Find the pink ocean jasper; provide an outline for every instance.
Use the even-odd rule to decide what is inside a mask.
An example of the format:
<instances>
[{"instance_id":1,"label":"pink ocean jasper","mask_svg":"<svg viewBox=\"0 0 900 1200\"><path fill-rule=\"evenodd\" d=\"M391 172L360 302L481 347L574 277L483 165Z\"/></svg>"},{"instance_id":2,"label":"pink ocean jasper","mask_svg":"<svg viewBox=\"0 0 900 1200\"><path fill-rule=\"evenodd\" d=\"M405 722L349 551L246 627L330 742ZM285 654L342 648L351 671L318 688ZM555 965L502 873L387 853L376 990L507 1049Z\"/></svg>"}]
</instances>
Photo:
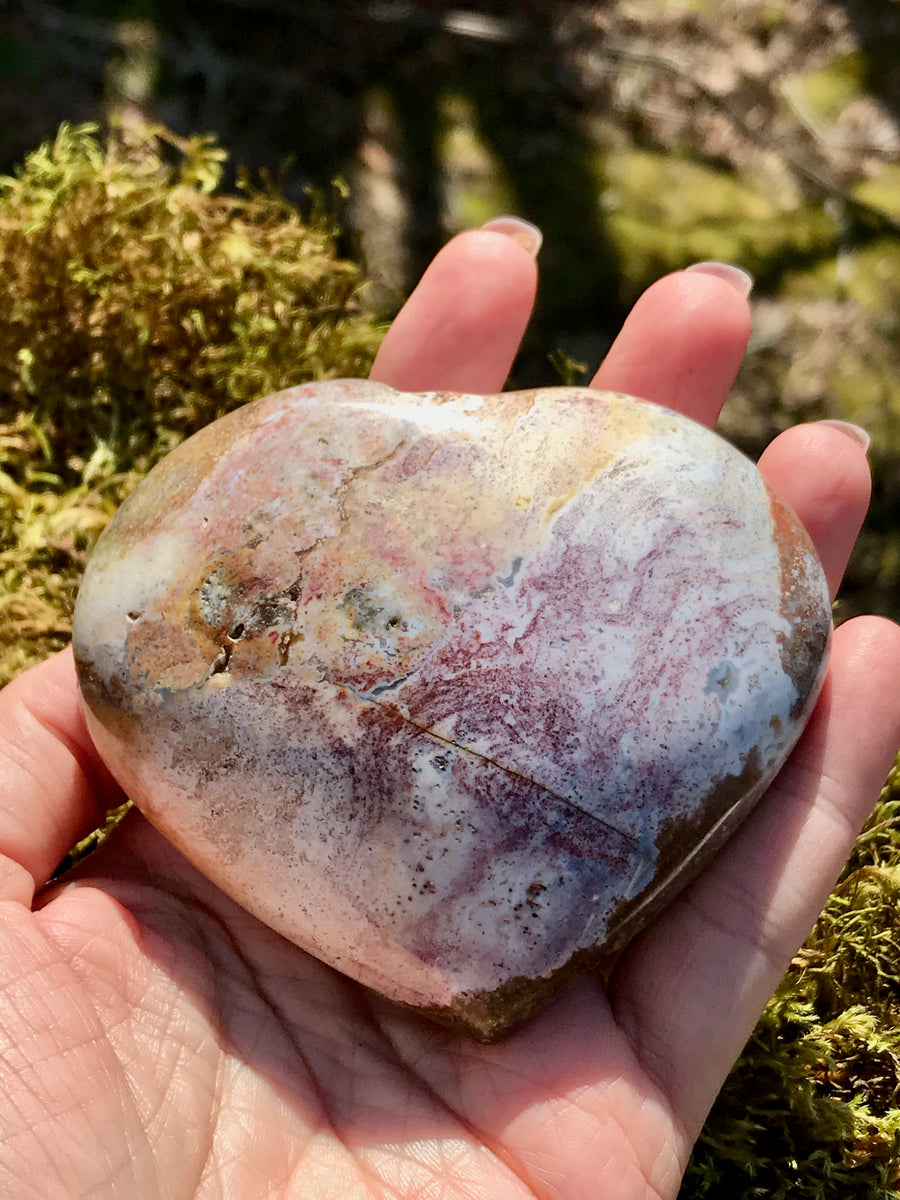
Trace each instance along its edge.
<instances>
[{"instance_id":1,"label":"pink ocean jasper","mask_svg":"<svg viewBox=\"0 0 900 1200\"><path fill-rule=\"evenodd\" d=\"M559 388L484 397L441 393L405 395L373 382L341 381L294 388L242 408L203 430L165 459L127 501L98 543L87 568L75 615L75 651L91 733L112 771L143 812L221 889L296 944L378 991L489 1040L503 1035L577 973L602 965L722 843L768 785L796 740L821 685L830 627L830 602L820 563L798 519L770 493L754 465L704 427L660 407L611 393Z\"/></svg>"}]
</instances>

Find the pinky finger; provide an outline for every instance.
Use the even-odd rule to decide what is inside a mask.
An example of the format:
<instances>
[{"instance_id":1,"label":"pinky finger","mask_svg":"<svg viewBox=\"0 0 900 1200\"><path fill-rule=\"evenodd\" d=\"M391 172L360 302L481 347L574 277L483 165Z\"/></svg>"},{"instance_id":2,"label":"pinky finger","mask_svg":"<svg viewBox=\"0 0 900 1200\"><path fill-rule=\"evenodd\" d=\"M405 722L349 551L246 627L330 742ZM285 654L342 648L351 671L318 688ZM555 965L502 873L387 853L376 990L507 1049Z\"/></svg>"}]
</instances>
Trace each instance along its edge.
<instances>
[{"instance_id":1,"label":"pinky finger","mask_svg":"<svg viewBox=\"0 0 900 1200\"><path fill-rule=\"evenodd\" d=\"M758 466L772 489L795 510L812 538L824 567L832 597L836 594L857 535L864 519L870 498L871 480L864 446L855 438L826 422L815 422L790 428L776 438L761 456Z\"/></svg>"}]
</instances>

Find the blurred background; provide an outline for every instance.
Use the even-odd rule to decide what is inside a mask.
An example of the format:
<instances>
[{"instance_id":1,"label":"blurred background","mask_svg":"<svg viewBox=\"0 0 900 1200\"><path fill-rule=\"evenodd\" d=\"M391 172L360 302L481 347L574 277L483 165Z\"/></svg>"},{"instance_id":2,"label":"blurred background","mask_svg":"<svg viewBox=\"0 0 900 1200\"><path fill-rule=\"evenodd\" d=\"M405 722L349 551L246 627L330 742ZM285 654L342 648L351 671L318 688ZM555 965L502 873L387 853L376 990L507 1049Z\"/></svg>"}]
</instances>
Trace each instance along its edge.
<instances>
[{"instance_id":1,"label":"blurred background","mask_svg":"<svg viewBox=\"0 0 900 1200\"><path fill-rule=\"evenodd\" d=\"M900 328L900 5L890 0L628 0L612 5L535 0L191 0L0 0L0 171L7 172L64 121L105 121L112 112L162 122L180 135L214 132L231 154L231 165L270 172L301 207L310 185L327 192L336 178L344 182L342 251L364 263L372 301L386 319L396 311L432 254L451 234L503 213L517 213L545 231L538 313L513 373L513 385L559 382L560 361L577 382L579 362L591 373L638 293L659 274L708 257L741 264L756 276L754 336L722 430L753 457L787 424L824 417L853 420L870 430L876 485L871 517L851 567L838 616L869 610L900 617Z\"/></svg>"}]
</instances>

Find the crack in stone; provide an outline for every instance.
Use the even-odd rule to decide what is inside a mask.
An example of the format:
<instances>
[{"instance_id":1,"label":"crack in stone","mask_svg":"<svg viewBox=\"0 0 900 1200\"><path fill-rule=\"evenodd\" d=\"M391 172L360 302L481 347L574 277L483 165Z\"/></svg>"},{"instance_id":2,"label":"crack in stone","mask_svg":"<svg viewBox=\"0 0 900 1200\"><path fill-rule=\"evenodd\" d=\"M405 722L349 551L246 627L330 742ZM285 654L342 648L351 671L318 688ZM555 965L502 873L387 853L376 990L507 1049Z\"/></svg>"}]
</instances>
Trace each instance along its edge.
<instances>
[{"instance_id":1,"label":"crack in stone","mask_svg":"<svg viewBox=\"0 0 900 1200\"><path fill-rule=\"evenodd\" d=\"M531 389L531 396L530 401L526 410L517 414L512 422L509 432L504 436L502 445L505 450L510 441L519 433L521 423L531 416L537 407L540 399L539 393L545 389L538 388L536 389Z\"/></svg>"},{"instance_id":2,"label":"crack in stone","mask_svg":"<svg viewBox=\"0 0 900 1200\"><path fill-rule=\"evenodd\" d=\"M461 751L486 764L492 766L512 778L538 788L547 795L557 801L564 807L596 821L622 839L643 858L649 860L648 856L641 850L639 841L632 835L624 832L602 817L582 807L572 800L538 781L470 747L460 744L379 701L371 692L363 693L347 685L338 685L327 674L322 681L333 687L345 686L359 699L372 704L419 731L456 750ZM408 675L386 686L385 690L397 686L410 676Z\"/></svg>"},{"instance_id":3,"label":"crack in stone","mask_svg":"<svg viewBox=\"0 0 900 1200\"><path fill-rule=\"evenodd\" d=\"M376 461L351 468L348 478L337 489L336 496L339 517L342 524L350 520L344 506L351 489L359 479L377 470L392 459L408 445L408 437L402 436L396 445Z\"/></svg>"}]
</instances>

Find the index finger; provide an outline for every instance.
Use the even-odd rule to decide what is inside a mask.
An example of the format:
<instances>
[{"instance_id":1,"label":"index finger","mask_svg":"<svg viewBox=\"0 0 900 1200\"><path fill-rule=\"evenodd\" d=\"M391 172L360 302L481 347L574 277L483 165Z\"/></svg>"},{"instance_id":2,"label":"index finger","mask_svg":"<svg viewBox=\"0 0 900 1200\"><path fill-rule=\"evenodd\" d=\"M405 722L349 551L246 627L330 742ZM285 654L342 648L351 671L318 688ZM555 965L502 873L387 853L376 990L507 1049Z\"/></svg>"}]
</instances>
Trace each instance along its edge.
<instances>
[{"instance_id":1,"label":"index finger","mask_svg":"<svg viewBox=\"0 0 900 1200\"><path fill-rule=\"evenodd\" d=\"M537 269L533 251L529 251L513 237L494 228L466 232L452 239L436 256L389 329L371 370L371 378L403 391L440 390L483 393L500 392L505 382L533 308L537 282Z\"/></svg>"}]
</instances>

